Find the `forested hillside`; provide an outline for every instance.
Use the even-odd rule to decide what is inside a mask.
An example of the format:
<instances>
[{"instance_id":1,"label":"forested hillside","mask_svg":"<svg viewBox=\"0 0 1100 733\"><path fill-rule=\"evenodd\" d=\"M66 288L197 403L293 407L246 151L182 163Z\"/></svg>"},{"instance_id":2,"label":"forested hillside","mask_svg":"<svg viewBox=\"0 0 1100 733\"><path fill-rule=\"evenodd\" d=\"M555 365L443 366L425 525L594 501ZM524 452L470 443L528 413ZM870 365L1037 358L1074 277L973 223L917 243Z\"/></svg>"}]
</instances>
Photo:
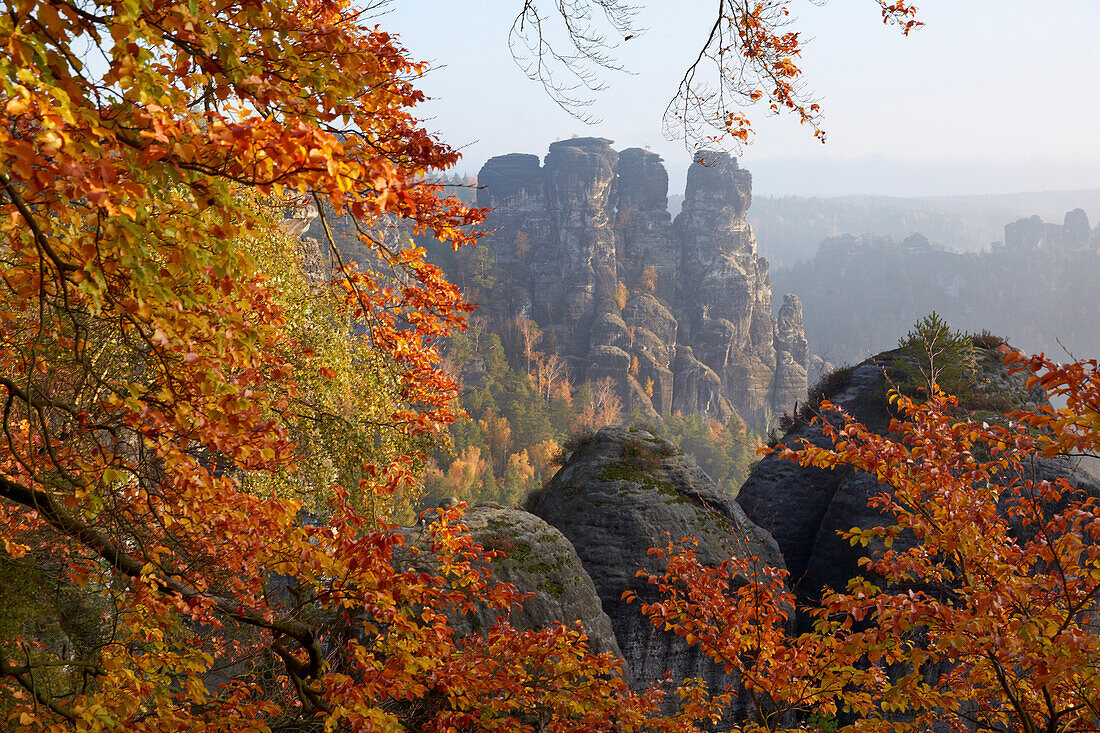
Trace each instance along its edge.
<instances>
[{"instance_id":1,"label":"forested hillside","mask_svg":"<svg viewBox=\"0 0 1100 733\"><path fill-rule=\"evenodd\" d=\"M444 365L460 382L460 402L467 415L451 427L452 445L433 454L425 483L425 505L432 506L448 496L472 503L488 501L510 506L521 505L525 496L545 483L554 473L571 445L607 425L623 423L643 425L684 448L731 498L746 477L759 441L735 414L724 423L699 414L669 415L658 421L648 420L639 410L625 411L609 378L594 382L570 380L564 363L557 355L532 349L531 324L495 324L483 318L473 318L468 332L454 336L447 347Z\"/></svg>"},{"instance_id":2,"label":"forested hillside","mask_svg":"<svg viewBox=\"0 0 1100 733\"><path fill-rule=\"evenodd\" d=\"M373 235L395 249L421 246L472 303L482 303L468 320L468 330L456 332L442 345L442 367L458 385L458 402L465 415L448 427L447 440L430 453L420 505L430 507L449 497L472 504L488 501L514 507L553 475L571 446L604 426L623 423L644 427L683 447L732 499L747 474L769 425L765 423L747 425L735 411L716 418L696 411L670 411L658 416L625 404L612 376L591 377L576 369L557 351L557 340L533 320L522 316L504 317L490 305L498 298L504 274L485 243L456 250L428 236L414 236L407 230L397 226L376 231ZM302 227L307 239L323 239L331 232L341 261L361 265L373 259L348 218L320 218L307 211ZM452 191L467 199L475 189L471 181L453 180Z\"/></svg>"}]
</instances>

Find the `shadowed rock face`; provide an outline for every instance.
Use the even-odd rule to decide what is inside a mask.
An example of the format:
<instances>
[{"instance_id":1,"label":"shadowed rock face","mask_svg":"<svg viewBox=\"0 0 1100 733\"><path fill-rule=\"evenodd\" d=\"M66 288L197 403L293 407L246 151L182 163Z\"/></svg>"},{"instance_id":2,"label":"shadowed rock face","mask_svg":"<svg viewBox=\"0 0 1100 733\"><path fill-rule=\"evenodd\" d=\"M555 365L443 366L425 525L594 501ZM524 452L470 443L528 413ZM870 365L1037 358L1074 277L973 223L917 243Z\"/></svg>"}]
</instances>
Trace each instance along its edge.
<instances>
[{"instance_id":1,"label":"shadowed rock face","mask_svg":"<svg viewBox=\"0 0 1100 733\"><path fill-rule=\"evenodd\" d=\"M753 524L695 463L673 445L644 431L610 426L579 447L545 488L530 498L528 509L559 529L574 546L599 595L635 685L642 688L663 678L668 671L675 680L701 676L716 689L737 681L670 633L659 631L640 614L638 602L627 604L621 600L624 591L633 590L643 603L658 600L652 585L637 577L637 572L662 573L664 563L646 552L690 536L698 539L697 555L704 564L716 565L732 556L754 558L767 565L784 567L778 547L768 534ZM743 702L729 711L734 718L744 714Z\"/></svg>"},{"instance_id":2,"label":"shadowed rock face","mask_svg":"<svg viewBox=\"0 0 1100 733\"><path fill-rule=\"evenodd\" d=\"M791 405L803 398L805 386L808 381L809 349L803 330L802 307L800 300L792 294L785 295L776 323L774 343L776 352L776 367L774 375L773 392L777 405Z\"/></svg>"},{"instance_id":3,"label":"shadowed rock face","mask_svg":"<svg viewBox=\"0 0 1100 733\"><path fill-rule=\"evenodd\" d=\"M758 462L735 499L752 521L772 534L783 554L794 590L810 598L818 597L823 586L841 590L849 580L860 573L858 562L868 551L852 545L839 534L854 527L867 528L889 522L881 512L868 506L868 499L886 489L870 475L849 469L829 470L807 468L769 456ZM900 353L892 350L860 363L826 395L831 402L849 413L866 426L882 435L889 427L886 397L888 387L886 374ZM1028 390L1022 375L1009 375L1001 356L993 350L978 349L978 391L1009 399L1012 409L1024 409L1046 402L1041 389ZM1028 478L1047 479L1066 477L1076 489L1100 497L1100 487L1088 473L1077 468L1069 459L1041 459L1030 465ZM832 446L819 426L799 422L781 440L787 446L804 440L821 447Z\"/></svg>"},{"instance_id":4,"label":"shadowed rock face","mask_svg":"<svg viewBox=\"0 0 1100 733\"><path fill-rule=\"evenodd\" d=\"M634 689L647 689L670 678L675 686L689 678L702 678L713 693L729 689L736 694L718 727L729 726L754 717L737 677L729 674L670 632L660 631L641 614L640 604L659 600L658 591L636 573L663 573L665 564L647 551L693 536L698 542L693 548L702 564L716 566L732 557L750 559L762 566L784 568L779 546L688 457L670 443L645 431L621 426L605 428L574 450L552 481L528 499L527 511L485 504L468 509L463 520L473 539L488 550L500 550L507 556L491 560L486 567L497 580L511 583L530 597L506 613L508 621L519 630L543 628L558 623L582 623L594 653L609 652L624 660L624 678ZM397 562L431 571L435 567L425 526L405 527L406 543L422 551L416 554L398 551ZM484 608L451 619L459 635L483 632L492 626L501 612ZM668 711L674 710L680 701L673 694L666 699ZM639 600L626 604L621 597L629 589Z\"/></svg>"},{"instance_id":5,"label":"shadowed rock face","mask_svg":"<svg viewBox=\"0 0 1100 733\"><path fill-rule=\"evenodd\" d=\"M490 159L479 174L479 205L494 207L486 228L493 232L489 242L501 279L492 303L481 304L505 319L521 314L534 320L572 367L576 380L612 377L627 408L638 407L651 418L675 410L704 413L725 421L735 409L745 420L766 419L788 410L804 391L808 362L797 297L787 296L778 326L773 322L767 260L759 256L746 216L751 200L751 175L725 154L699 153L689 173L684 207L673 223L667 209L668 178L659 156L636 147L618 153L602 138L576 138L553 143L542 167L533 155L512 154Z\"/></svg>"}]
</instances>

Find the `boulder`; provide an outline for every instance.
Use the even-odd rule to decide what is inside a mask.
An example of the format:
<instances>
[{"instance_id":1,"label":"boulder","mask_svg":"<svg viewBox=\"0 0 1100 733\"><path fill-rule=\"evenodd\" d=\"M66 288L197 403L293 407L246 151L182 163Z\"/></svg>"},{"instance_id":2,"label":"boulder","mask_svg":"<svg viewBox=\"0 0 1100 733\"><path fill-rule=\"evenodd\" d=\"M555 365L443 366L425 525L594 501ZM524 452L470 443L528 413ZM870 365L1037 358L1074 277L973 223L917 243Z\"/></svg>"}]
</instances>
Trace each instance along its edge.
<instances>
[{"instance_id":1,"label":"boulder","mask_svg":"<svg viewBox=\"0 0 1100 733\"><path fill-rule=\"evenodd\" d=\"M624 591L634 591L642 602L658 600L654 588L636 575L639 571L661 574L664 562L647 553L651 547L663 547L689 536L698 539L697 555L704 564L716 565L732 556L755 559L765 565L784 567L778 546L688 457L671 444L643 430L609 426L576 448L552 480L528 500L528 509L562 531L575 548L600 597L635 685L645 687L670 675L675 680L701 676L715 689L737 681L671 633L657 630L640 612L638 602L627 603L622 600ZM731 716L744 715L742 702L729 711Z\"/></svg>"},{"instance_id":2,"label":"boulder","mask_svg":"<svg viewBox=\"0 0 1100 733\"><path fill-rule=\"evenodd\" d=\"M462 518L473 539L487 550L499 550L505 554L488 562L488 568L496 580L514 584L519 592L532 595L504 615L512 626L521 631L543 628L559 623L570 625L579 622L588 636L590 649L595 653L609 652L622 658L609 617L603 611L600 599L573 546L561 532L538 517L525 511L490 504L471 507ZM460 635L483 631L493 625L501 612L483 607L472 613L453 619L454 628ZM427 535L423 525L404 529L409 544L425 548ZM418 561L430 565L430 557Z\"/></svg>"}]
</instances>

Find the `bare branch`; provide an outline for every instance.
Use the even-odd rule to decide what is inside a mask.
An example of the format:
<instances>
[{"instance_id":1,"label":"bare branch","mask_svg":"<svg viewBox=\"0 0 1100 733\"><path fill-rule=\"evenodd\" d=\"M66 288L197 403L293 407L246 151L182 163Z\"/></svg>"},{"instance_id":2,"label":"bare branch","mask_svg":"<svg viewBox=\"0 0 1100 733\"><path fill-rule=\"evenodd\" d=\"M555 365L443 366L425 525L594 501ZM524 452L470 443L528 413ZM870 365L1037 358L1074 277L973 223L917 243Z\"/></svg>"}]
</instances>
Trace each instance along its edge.
<instances>
[{"instance_id":1,"label":"bare branch","mask_svg":"<svg viewBox=\"0 0 1100 733\"><path fill-rule=\"evenodd\" d=\"M745 110L760 105L768 115L791 114L810 127L818 140L825 141L820 107L806 87L798 63L805 42L792 27L796 20L790 11L791 0L720 0L693 62L687 67L666 109L663 124L667 139L683 139L689 150L703 145L738 149L751 140L752 127ZM537 0L525 0L511 27L509 42L515 60L530 79L540 82L558 105L582 121L595 122L585 111L594 103L594 94L604 88L600 72L624 70L610 54L619 44L607 42L609 34L628 40L641 32L635 24L641 4L618 0L556 0L549 9ZM916 9L908 2L876 0L885 23L898 26L905 36L922 24L914 19ZM805 0L818 6L826 0Z\"/></svg>"},{"instance_id":2,"label":"bare branch","mask_svg":"<svg viewBox=\"0 0 1100 733\"><path fill-rule=\"evenodd\" d=\"M509 46L518 65L531 80L541 83L555 103L574 117L589 124L599 122L584 111L594 103L594 94L606 88L600 77L602 71L626 71L609 52L619 45L610 41L593 18L600 16L614 34L626 40L641 34L642 30L633 24L639 7L624 0L555 0L553 12L541 10L539 0L524 0L523 6L513 22L509 35ZM563 44L571 50L567 54L559 51Z\"/></svg>"}]
</instances>

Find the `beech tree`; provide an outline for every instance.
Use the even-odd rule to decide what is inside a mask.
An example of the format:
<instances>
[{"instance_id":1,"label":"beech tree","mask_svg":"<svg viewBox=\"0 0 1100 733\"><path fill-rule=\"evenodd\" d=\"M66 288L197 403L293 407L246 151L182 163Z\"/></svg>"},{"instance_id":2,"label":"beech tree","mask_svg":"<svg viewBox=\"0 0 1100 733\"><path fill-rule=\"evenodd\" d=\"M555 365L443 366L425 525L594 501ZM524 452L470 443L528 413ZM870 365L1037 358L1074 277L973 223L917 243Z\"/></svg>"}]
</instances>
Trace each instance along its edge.
<instances>
[{"instance_id":1,"label":"beech tree","mask_svg":"<svg viewBox=\"0 0 1100 733\"><path fill-rule=\"evenodd\" d=\"M402 535L386 518L416 482L421 446L454 416L452 383L436 367L435 343L460 325L469 307L416 248L394 248L375 233L392 219L459 247L482 216L423 180L459 158L420 127L411 110L423 97L410 82L424 67L407 59L394 40L344 2L103 2L9 2L0 22L4 125L0 131L0 261L0 387L3 391L0 491L4 589L33 593L37 604L18 597L0 643L0 711L7 726L46 730L271 730L306 725L358 730L492 728L521 730L550 715L561 730L596 730L620 699L625 720L643 718L649 702L626 695L609 659L589 655L578 632L563 627L519 634L504 624L478 637L456 639L448 617L476 601L502 610L519 600L513 589L491 582L474 561L484 556L444 518L423 543L439 557L435 574L408 570ZM353 217L371 260L359 271L330 253L339 276L331 286L303 281L297 246L277 225L283 208L310 205Z\"/></svg>"},{"instance_id":2,"label":"beech tree","mask_svg":"<svg viewBox=\"0 0 1100 733\"><path fill-rule=\"evenodd\" d=\"M800 59L803 43L793 11L798 4L789 0L719 0L711 23L706 26L696 56L683 75L665 111L664 126L669 139L684 138L690 146L701 144L725 147L748 143L753 132L749 109L758 106L769 114L790 113L811 129L815 137L825 142L822 109L805 83ZM638 21L645 4L628 0L573 0L569 2L544 3L537 0L523 0L508 37L515 58L528 77L541 83L560 106L581 119L588 119L585 111L603 87L602 72L621 69L611 49L643 32L643 24ZM907 0L875 0L885 23L895 25L906 35L923 24L917 19L917 7ZM570 49L559 48L554 39L568 38Z\"/></svg>"}]
</instances>

